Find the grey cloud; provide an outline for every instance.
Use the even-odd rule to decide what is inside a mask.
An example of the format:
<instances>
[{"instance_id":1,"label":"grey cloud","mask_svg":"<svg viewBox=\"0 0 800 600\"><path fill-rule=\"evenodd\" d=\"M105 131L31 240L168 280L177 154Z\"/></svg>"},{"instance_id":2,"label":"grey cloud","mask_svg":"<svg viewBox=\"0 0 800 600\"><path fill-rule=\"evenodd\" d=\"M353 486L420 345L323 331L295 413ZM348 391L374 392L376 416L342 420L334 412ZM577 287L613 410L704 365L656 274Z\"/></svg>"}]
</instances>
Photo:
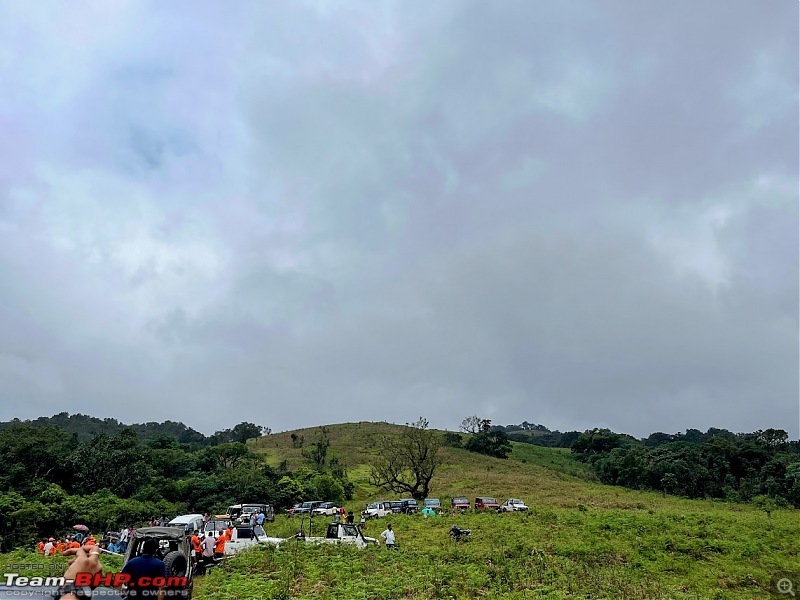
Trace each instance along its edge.
<instances>
[{"instance_id":1,"label":"grey cloud","mask_svg":"<svg viewBox=\"0 0 800 600\"><path fill-rule=\"evenodd\" d=\"M0 178L1 284L7 303L0 315L0 379L6 384L2 418L71 410L132 420L179 419L208 432L247 417L277 429L356 419L408 421L424 413L436 426L453 427L468 413L485 414L500 422L538 421L563 429L605 425L638 434L710 426L747 430L775 426L798 433L797 5L767 11L751 3L502 3L456 1L427 6L399 2L217 5L201 3L93 9L108 30L87 32L80 46L39 10L6 4L0 15L0 85L15 91L0 100Z\"/></svg>"}]
</instances>

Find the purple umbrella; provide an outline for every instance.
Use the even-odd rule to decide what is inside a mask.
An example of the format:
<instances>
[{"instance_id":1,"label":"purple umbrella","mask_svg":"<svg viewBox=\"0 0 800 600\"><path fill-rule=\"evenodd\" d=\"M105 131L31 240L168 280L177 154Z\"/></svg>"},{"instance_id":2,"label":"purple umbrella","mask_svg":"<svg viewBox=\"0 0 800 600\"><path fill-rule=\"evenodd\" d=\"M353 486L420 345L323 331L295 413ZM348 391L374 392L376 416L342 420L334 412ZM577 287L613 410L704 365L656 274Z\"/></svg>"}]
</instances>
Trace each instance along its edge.
<instances>
[{"instance_id":1,"label":"purple umbrella","mask_svg":"<svg viewBox=\"0 0 800 600\"><path fill-rule=\"evenodd\" d=\"M73 530L74 529L78 531L88 532L89 528L85 525L79 524L73 526Z\"/></svg>"}]
</instances>

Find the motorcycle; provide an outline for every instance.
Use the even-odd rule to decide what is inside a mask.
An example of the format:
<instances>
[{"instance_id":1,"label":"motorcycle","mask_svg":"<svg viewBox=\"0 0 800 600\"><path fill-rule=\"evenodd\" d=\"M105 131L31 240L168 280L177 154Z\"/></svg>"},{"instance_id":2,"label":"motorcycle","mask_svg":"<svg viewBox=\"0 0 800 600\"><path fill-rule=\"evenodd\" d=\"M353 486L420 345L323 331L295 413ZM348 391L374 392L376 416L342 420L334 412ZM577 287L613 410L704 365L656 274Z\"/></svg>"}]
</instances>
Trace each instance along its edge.
<instances>
[{"instance_id":1,"label":"motorcycle","mask_svg":"<svg viewBox=\"0 0 800 600\"><path fill-rule=\"evenodd\" d=\"M462 541L469 541L471 532L471 530L467 529L462 529L453 524L450 530L449 534L452 539L457 542Z\"/></svg>"}]
</instances>

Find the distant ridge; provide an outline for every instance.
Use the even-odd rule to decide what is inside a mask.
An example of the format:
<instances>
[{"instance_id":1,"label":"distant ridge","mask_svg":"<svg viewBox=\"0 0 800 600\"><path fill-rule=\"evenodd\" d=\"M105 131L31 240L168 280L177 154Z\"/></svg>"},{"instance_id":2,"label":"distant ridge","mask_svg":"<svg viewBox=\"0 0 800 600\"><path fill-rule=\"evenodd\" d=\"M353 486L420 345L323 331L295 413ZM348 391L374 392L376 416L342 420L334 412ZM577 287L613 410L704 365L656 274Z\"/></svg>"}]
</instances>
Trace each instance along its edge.
<instances>
[{"instance_id":1,"label":"distant ridge","mask_svg":"<svg viewBox=\"0 0 800 600\"><path fill-rule=\"evenodd\" d=\"M97 434L113 435L123 429L129 428L134 430L140 440L144 442L151 438L164 435L175 438L179 443L207 445L211 442L211 436L207 436L187 426L181 422L172 421L125 424L113 418L98 418L78 413L71 415L67 412L62 412L49 417L41 417L31 420L14 419L10 421L0 422L0 429L4 429L14 424L22 423L39 427L55 427L77 436L78 440L84 442L90 440Z\"/></svg>"}]
</instances>

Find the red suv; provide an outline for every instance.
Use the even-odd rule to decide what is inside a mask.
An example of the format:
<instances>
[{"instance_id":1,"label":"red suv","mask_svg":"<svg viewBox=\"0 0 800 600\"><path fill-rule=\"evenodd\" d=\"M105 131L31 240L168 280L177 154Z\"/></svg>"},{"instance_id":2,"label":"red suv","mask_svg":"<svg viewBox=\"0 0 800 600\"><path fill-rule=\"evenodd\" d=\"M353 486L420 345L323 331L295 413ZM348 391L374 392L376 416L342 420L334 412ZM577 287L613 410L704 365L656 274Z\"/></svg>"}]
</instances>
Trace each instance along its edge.
<instances>
[{"instance_id":1,"label":"red suv","mask_svg":"<svg viewBox=\"0 0 800 600\"><path fill-rule=\"evenodd\" d=\"M489 497L479 497L475 499L475 510L496 510L500 507L495 498Z\"/></svg>"},{"instance_id":2,"label":"red suv","mask_svg":"<svg viewBox=\"0 0 800 600\"><path fill-rule=\"evenodd\" d=\"M452 508L463 511L469 510L470 506L469 500L465 497L453 497L451 504Z\"/></svg>"}]
</instances>

